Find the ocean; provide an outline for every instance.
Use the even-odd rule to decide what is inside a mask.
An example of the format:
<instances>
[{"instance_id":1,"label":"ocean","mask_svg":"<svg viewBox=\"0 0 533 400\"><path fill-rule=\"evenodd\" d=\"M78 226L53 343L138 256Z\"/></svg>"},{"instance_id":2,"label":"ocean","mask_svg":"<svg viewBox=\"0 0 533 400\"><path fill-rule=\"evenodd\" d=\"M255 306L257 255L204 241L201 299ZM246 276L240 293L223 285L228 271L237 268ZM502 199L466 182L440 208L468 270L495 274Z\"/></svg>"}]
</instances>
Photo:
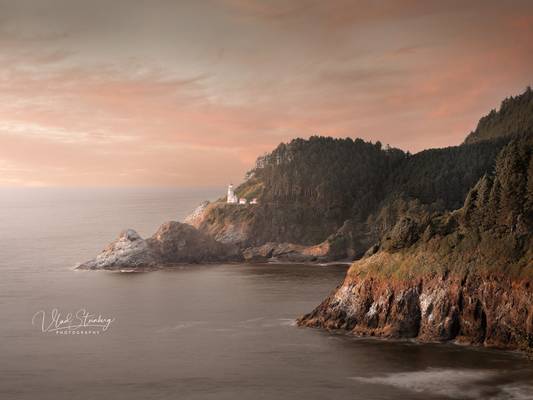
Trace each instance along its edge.
<instances>
[{"instance_id":1,"label":"ocean","mask_svg":"<svg viewBox=\"0 0 533 400\"><path fill-rule=\"evenodd\" d=\"M349 335L296 327L294 319L310 311L342 281L347 266L238 264L184 266L170 270L142 273L75 271L72 266L96 255L125 228L134 228L144 237L151 235L161 223L170 220L181 220L203 200L221 197L226 188L159 189L136 188L120 189L75 189L41 188L0 189L0 396L1 400L22 399L233 399L533 399L533 363L514 353L460 346L357 338Z\"/></svg>"}]
</instances>

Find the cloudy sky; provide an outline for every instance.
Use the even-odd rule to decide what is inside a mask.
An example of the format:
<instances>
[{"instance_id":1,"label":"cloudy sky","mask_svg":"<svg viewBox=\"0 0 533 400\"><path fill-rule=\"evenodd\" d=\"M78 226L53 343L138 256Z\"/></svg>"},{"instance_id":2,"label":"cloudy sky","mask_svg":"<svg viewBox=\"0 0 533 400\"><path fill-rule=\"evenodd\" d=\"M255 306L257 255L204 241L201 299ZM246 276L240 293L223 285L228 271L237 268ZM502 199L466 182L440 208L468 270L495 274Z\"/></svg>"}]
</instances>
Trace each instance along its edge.
<instances>
[{"instance_id":1,"label":"cloudy sky","mask_svg":"<svg viewBox=\"0 0 533 400\"><path fill-rule=\"evenodd\" d=\"M66 186L178 186L217 185L240 181L257 156L290 139L318 134L379 141L414 152L427 148L459 144L483 114L498 106L503 97L517 94L533 82L533 1L460 1L230 0L152 1L0 0L0 186L41 185Z\"/></svg>"}]
</instances>

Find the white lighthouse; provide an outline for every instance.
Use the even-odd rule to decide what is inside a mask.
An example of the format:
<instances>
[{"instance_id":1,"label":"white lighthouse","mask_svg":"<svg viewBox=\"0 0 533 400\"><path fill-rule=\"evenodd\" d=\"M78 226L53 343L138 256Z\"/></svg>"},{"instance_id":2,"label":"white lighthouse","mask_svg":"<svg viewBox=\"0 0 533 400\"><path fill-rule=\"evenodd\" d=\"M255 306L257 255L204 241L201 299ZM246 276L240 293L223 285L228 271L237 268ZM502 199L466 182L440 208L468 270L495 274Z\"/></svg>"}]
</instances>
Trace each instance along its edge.
<instances>
[{"instance_id":1,"label":"white lighthouse","mask_svg":"<svg viewBox=\"0 0 533 400\"><path fill-rule=\"evenodd\" d=\"M227 196L227 203L232 204L236 204L238 203L238 199L234 192L233 186L231 183L228 187Z\"/></svg>"}]
</instances>

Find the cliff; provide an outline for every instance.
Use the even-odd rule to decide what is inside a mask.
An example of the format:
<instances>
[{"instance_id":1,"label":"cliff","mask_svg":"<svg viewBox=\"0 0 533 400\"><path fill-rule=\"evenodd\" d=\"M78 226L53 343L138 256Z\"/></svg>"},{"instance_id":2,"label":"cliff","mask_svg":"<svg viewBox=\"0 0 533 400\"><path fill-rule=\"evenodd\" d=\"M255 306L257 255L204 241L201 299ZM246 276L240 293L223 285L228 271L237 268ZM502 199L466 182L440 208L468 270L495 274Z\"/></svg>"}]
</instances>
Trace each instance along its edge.
<instances>
[{"instance_id":1,"label":"cliff","mask_svg":"<svg viewBox=\"0 0 533 400\"><path fill-rule=\"evenodd\" d=\"M449 341L503 348L531 350L533 344L533 134L515 138L499 153L494 174L485 174L469 192L461 209L428 218L424 224L406 218L401 219L370 254L352 265L343 283L316 309L299 320L299 325L347 330L355 334L396 338L416 338L423 341Z\"/></svg>"}]
</instances>

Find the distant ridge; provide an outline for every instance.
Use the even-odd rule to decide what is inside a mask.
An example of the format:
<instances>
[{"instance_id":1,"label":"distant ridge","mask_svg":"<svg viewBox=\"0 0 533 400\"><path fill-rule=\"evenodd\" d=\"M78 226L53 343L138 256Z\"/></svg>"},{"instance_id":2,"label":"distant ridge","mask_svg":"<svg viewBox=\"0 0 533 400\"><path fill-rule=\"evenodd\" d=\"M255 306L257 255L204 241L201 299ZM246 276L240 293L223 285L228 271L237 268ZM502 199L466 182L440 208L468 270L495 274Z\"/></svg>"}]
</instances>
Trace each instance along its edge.
<instances>
[{"instance_id":1,"label":"distant ridge","mask_svg":"<svg viewBox=\"0 0 533 400\"><path fill-rule=\"evenodd\" d=\"M518 134L533 132L533 91L529 85L522 94L504 99L498 111L494 109L487 115L481 118L478 123L476 129L467 136L464 142L466 144L470 144L485 140L496 139L496 138L512 136Z\"/></svg>"}]
</instances>

